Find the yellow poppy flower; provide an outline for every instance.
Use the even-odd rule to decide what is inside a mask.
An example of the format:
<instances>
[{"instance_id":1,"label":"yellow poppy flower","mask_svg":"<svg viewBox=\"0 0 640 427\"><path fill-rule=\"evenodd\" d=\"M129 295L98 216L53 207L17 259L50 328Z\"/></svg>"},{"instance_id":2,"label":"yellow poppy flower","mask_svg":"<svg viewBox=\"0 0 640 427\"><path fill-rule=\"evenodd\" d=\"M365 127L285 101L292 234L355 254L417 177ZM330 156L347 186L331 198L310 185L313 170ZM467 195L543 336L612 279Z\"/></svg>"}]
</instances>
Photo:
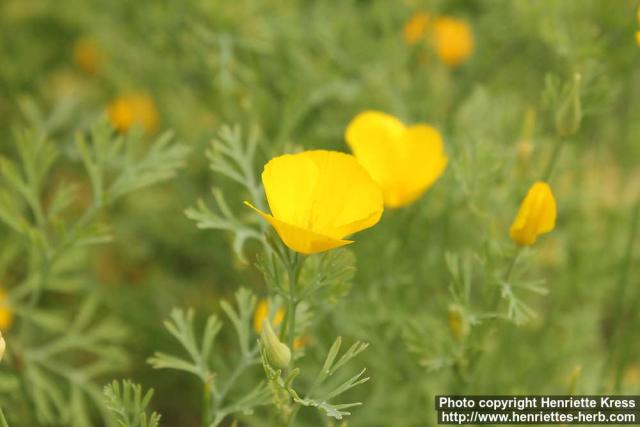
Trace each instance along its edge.
<instances>
[{"instance_id":1,"label":"yellow poppy flower","mask_svg":"<svg viewBox=\"0 0 640 427\"><path fill-rule=\"evenodd\" d=\"M89 74L95 74L99 72L102 67L104 59L104 56L99 46L93 39L87 38L80 38L75 43L73 47L73 60L76 65L85 72Z\"/></svg>"},{"instance_id":2,"label":"yellow poppy flower","mask_svg":"<svg viewBox=\"0 0 640 427\"><path fill-rule=\"evenodd\" d=\"M550 187L546 182L536 182L529 190L521 205L516 217L510 229L511 238L519 245L524 246L529 246L535 243L539 235L547 233L554 229L556 220L557 213L556 202Z\"/></svg>"},{"instance_id":3,"label":"yellow poppy flower","mask_svg":"<svg viewBox=\"0 0 640 427\"><path fill-rule=\"evenodd\" d=\"M345 136L347 143L360 163L369 173L382 189L385 205L394 208L409 204L421 196L442 174L446 167L448 160L444 152L442 137L437 130L425 124L406 126L398 119L385 113L374 111L366 111L357 115L347 126Z\"/></svg>"},{"instance_id":4,"label":"yellow poppy flower","mask_svg":"<svg viewBox=\"0 0 640 427\"><path fill-rule=\"evenodd\" d=\"M403 30L403 34L406 44L411 45L416 43L425 35L429 21L430 17L426 12L421 11L417 11L408 19L404 26Z\"/></svg>"},{"instance_id":5,"label":"yellow poppy flower","mask_svg":"<svg viewBox=\"0 0 640 427\"><path fill-rule=\"evenodd\" d=\"M258 304L254 313L254 329L259 335L262 331L262 329L264 320L268 318L269 312L269 304L267 299L261 299ZM276 312L272 321L273 326L275 327L279 326L282 322L284 318L284 310L279 308Z\"/></svg>"},{"instance_id":6,"label":"yellow poppy flower","mask_svg":"<svg viewBox=\"0 0 640 427\"><path fill-rule=\"evenodd\" d=\"M438 56L442 62L451 67L455 67L461 64L470 57L474 48L474 42L472 32L470 27L465 21L450 17L438 17L434 23L433 30L433 42Z\"/></svg>"},{"instance_id":7,"label":"yellow poppy flower","mask_svg":"<svg viewBox=\"0 0 640 427\"><path fill-rule=\"evenodd\" d=\"M108 107L108 116L114 128L121 132L126 132L135 124L140 124L149 135L157 130L159 121L158 114L153 98L144 93L136 92L122 95L111 102Z\"/></svg>"},{"instance_id":8,"label":"yellow poppy flower","mask_svg":"<svg viewBox=\"0 0 640 427\"><path fill-rule=\"evenodd\" d=\"M10 328L12 324L13 318L13 314L11 310L7 307L5 302L7 298L6 291L0 287L0 330L6 330Z\"/></svg>"},{"instance_id":9,"label":"yellow poppy flower","mask_svg":"<svg viewBox=\"0 0 640 427\"><path fill-rule=\"evenodd\" d=\"M317 253L353 243L343 237L375 225L379 220L383 211L383 199L379 188L354 157L345 153L317 150L276 157L265 165L262 177L271 215L258 210L249 203L244 203L254 209L273 226L284 243L293 250L303 254Z\"/></svg>"}]
</instances>

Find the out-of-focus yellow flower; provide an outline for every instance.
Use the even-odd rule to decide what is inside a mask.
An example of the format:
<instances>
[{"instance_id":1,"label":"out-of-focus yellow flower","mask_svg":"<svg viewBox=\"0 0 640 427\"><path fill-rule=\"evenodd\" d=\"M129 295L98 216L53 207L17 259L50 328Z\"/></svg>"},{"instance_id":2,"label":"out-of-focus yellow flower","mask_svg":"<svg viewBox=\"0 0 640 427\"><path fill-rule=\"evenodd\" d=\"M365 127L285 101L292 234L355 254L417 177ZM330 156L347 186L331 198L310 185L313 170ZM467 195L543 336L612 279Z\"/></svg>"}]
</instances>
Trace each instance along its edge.
<instances>
[{"instance_id":1,"label":"out-of-focus yellow flower","mask_svg":"<svg viewBox=\"0 0 640 427\"><path fill-rule=\"evenodd\" d=\"M0 288L0 330L6 330L10 328L12 324L13 318L13 314L9 307L6 304L7 295L4 289Z\"/></svg>"},{"instance_id":2,"label":"out-of-focus yellow flower","mask_svg":"<svg viewBox=\"0 0 640 427\"><path fill-rule=\"evenodd\" d=\"M379 221L383 211L383 199L379 188L366 171L353 156L338 152L318 150L276 157L265 165L262 177L271 215L258 210L249 203L244 203L254 209L273 226L285 245L293 250L303 254L317 253L353 243L343 238L374 225Z\"/></svg>"},{"instance_id":3,"label":"out-of-focus yellow flower","mask_svg":"<svg viewBox=\"0 0 640 427\"><path fill-rule=\"evenodd\" d=\"M369 173L382 189L385 205L394 208L409 204L421 196L442 174L446 167L448 160L444 152L443 140L439 132L432 127L425 124L406 126L395 117L378 111L366 111L357 115L347 126L345 138L359 162Z\"/></svg>"},{"instance_id":4,"label":"out-of-focus yellow flower","mask_svg":"<svg viewBox=\"0 0 640 427\"><path fill-rule=\"evenodd\" d=\"M269 304L267 299L263 299L259 301L254 314L254 329L257 333L261 333L264 320L268 318L269 314ZM276 312L273 318L272 323L274 327L279 326L282 322L284 318L284 310L280 308Z\"/></svg>"},{"instance_id":5,"label":"out-of-focus yellow flower","mask_svg":"<svg viewBox=\"0 0 640 427\"><path fill-rule=\"evenodd\" d=\"M416 11L407 21L404 26L403 30L403 34L405 42L410 45L417 43L426 33L430 18L429 14L423 11Z\"/></svg>"},{"instance_id":6,"label":"out-of-focus yellow flower","mask_svg":"<svg viewBox=\"0 0 640 427\"><path fill-rule=\"evenodd\" d=\"M89 74L97 74L102 68L104 61L104 54L95 40L88 38L80 38L75 43L73 47L73 60L76 65L85 72Z\"/></svg>"},{"instance_id":7,"label":"out-of-focus yellow flower","mask_svg":"<svg viewBox=\"0 0 640 427\"><path fill-rule=\"evenodd\" d=\"M1 362L4 356L4 353L6 348L6 344L1 332L0 330L0 362Z\"/></svg>"},{"instance_id":8,"label":"out-of-focus yellow flower","mask_svg":"<svg viewBox=\"0 0 640 427\"><path fill-rule=\"evenodd\" d=\"M640 31L637 31L635 35L637 45L640 47Z\"/></svg>"},{"instance_id":9,"label":"out-of-focus yellow flower","mask_svg":"<svg viewBox=\"0 0 640 427\"><path fill-rule=\"evenodd\" d=\"M119 96L108 105L108 112L109 118L113 126L120 132L126 132L135 124L140 124L149 135L157 130L159 121L158 114L154 100L149 95L139 92L134 92Z\"/></svg>"},{"instance_id":10,"label":"out-of-focus yellow flower","mask_svg":"<svg viewBox=\"0 0 640 427\"><path fill-rule=\"evenodd\" d=\"M536 182L529 190L521 205L516 217L510 229L511 238L519 245L524 246L532 245L537 241L538 236L554 230L557 213L556 202L550 187L546 182Z\"/></svg>"},{"instance_id":11,"label":"out-of-focus yellow flower","mask_svg":"<svg viewBox=\"0 0 640 427\"><path fill-rule=\"evenodd\" d=\"M438 56L442 62L451 67L456 67L468 59L472 53L474 48L474 41L472 32L470 27L465 21L451 17L438 17L433 24L433 42Z\"/></svg>"}]
</instances>

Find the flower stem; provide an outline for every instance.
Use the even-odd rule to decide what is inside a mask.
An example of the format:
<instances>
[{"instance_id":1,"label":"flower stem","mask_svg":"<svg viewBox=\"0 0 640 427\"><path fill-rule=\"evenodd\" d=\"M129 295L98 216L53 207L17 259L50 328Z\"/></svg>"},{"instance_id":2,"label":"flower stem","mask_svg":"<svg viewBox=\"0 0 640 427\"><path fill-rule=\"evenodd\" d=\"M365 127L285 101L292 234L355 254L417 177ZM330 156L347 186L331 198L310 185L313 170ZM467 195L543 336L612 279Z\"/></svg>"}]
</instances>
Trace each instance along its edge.
<instances>
[{"instance_id":1,"label":"flower stem","mask_svg":"<svg viewBox=\"0 0 640 427\"><path fill-rule=\"evenodd\" d=\"M546 168L542 177L542 181L548 182L555 168L563 148L567 139L561 137L556 143Z\"/></svg>"},{"instance_id":2,"label":"flower stem","mask_svg":"<svg viewBox=\"0 0 640 427\"><path fill-rule=\"evenodd\" d=\"M618 391L622 380L623 371L629 348L629 340L626 340L623 348L618 349L622 336L621 332L625 329L625 323L632 326L637 310L637 305L631 305L632 309L631 312L624 310L625 295L628 287L630 266L631 267L634 245L640 224L640 197L636 202L632 211L630 226L625 252L620 270L616 292L616 300L613 313L615 317L613 324L610 350L607 358L607 362L604 367L604 372L608 370L608 365L612 364L616 355L616 351L619 351L619 362L615 374L614 391ZM631 318L625 320L625 314L631 314ZM637 304L636 300L631 302Z\"/></svg>"},{"instance_id":3,"label":"flower stem","mask_svg":"<svg viewBox=\"0 0 640 427\"><path fill-rule=\"evenodd\" d=\"M9 427L8 422L7 422L3 412L1 408L0 409L0 427Z\"/></svg>"}]
</instances>

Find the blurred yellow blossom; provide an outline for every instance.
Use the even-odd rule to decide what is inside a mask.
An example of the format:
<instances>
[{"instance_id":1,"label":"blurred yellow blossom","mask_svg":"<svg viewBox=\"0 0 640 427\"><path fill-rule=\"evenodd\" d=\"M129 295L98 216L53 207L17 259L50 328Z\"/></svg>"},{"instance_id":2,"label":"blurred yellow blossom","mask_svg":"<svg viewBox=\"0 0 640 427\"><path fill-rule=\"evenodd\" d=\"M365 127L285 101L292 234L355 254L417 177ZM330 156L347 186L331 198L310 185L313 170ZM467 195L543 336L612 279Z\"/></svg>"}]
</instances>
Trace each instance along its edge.
<instances>
[{"instance_id":1,"label":"blurred yellow blossom","mask_svg":"<svg viewBox=\"0 0 640 427\"><path fill-rule=\"evenodd\" d=\"M446 168L448 160L444 152L444 145L440 133L430 125L422 124L407 126L392 115L376 111L366 111L359 114L348 124L345 135L346 140L358 160L382 189L385 204L389 207L394 208L406 205L416 200L440 177Z\"/></svg>"},{"instance_id":2,"label":"blurred yellow blossom","mask_svg":"<svg viewBox=\"0 0 640 427\"><path fill-rule=\"evenodd\" d=\"M1 362L4 356L4 353L6 348L6 344L1 332L0 330L0 362Z\"/></svg>"},{"instance_id":3,"label":"blurred yellow blossom","mask_svg":"<svg viewBox=\"0 0 640 427\"><path fill-rule=\"evenodd\" d=\"M102 68L104 60L104 55L96 41L90 38L80 38L74 43L73 50L73 60L76 65L85 72L89 74L97 74Z\"/></svg>"},{"instance_id":4,"label":"blurred yellow blossom","mask_svg":"<svg viewBox=\"0 0 640 427\"><path fill-rule=\"evenodd\" d=\"M533 245L536 241L539 235L547 233L554 230L557 213L556 202L550 187L546 182L536 182L529 190L526 196L522 202L519 210L510 230L511 237L518 245L525 246Z\"/></svg>"},{"instance_id":5,"label":"blurred yellow blossom","mask_svg":"<svg viewBox=\"0 0 640 427\"><path fill-rule=\"evenodd\" d=\"M254 329L257 333L261 333L264 320L268 318L269 314L269 303L267 299L261 299L258 304L255 311L254 316ZM276 312L273 318L272 323L274 327L278 326L282 323L284 316L284 310L280 308Z\"/></svg>"},{"instance_id":6,"label":"blurred yellow blossom","mask_svg":"<svg viewBox=\"0 0 640 427\"><path fill-rule=\"evenodd\" d=\"M404 26L403 30L403 34L405 42L410 45L418 42L425 35L428 25L430 19L430 15L423 11L416 11L407 21Z\"/></svg>"},{"instance_id":7,"label":"blurred yellow blossom","mask_svg":"<svg viewBox=\"0 0 640 427\"><path fill-rule=\"evenodd\" d=\"M6 330L10 328L12 324L13 318L13 314L9 307L6 304L7 295L4 289L0 288L0 330Z\"/></svg>"},{"instance_id":8,"label":"blurred yellow blossom","mask_svg":"<svg viewBox=\"0 0 640 427\"><path fill-rule=\"evenodd\" d=\"M442 62L451 67L457 67L468 59L472 53L474 48L474 41L472 32L470 27L465 21L455 18L446 16L437 18L433 25L433 42L438 56Z\"/></svg>"},{"instance_id":9,"label":"blurred yellow blossom","mask_svg":"<svg viewBox=\"0 0 640 427\"><path fill-rule=\"evenodd\" d=\"M146 94L141 92L132 92L120 96L111 102L108 107L108 112L109 118L114 128L121 132L126 132L135 124L141 125L148 134L152 133L157 130L159 121L157 109L153 98Z\"/></svg>"},{"instance_id":10,"label":"blurred yellow blossom","mask_svg":"<svg viewBox=\"0 0 640 427\"><path fill-rule=\"evenodd\" d=\"M353 156L338 152L318 150L280 156L271 160L265 165L262 177L271 215L258 210L249 203L244 203L254 209L273 226L284 243L291 249L303 254L310 254L325 251L352 243L344 237L375 225L379 220L383 211L383 199L379 188L366 171Z\"/></svg>"}]
</instances>

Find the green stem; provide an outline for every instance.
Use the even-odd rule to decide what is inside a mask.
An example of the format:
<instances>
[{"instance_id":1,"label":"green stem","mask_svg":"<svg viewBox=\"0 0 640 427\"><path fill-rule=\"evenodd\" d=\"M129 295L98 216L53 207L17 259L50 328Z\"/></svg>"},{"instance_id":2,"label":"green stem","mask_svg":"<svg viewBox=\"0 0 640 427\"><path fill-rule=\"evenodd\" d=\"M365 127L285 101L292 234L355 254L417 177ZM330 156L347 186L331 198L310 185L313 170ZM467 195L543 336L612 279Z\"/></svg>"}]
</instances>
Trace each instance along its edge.
<instances>
[{"instance_id":1,"label":"green stem","mask_svg":"<svg viewBox=\"0 0 640 427\"><path fill-rule=\"evenodd\" d=\"M620 331L625 329L624 326L625 321L624 316L627 312L624 308L625 298L629 280L629 273L632 261L634 245L638 232L640 220L640 197L635 204L632 212L629 233L622 264L619 270L619 275L616 293L616 301L613 312L615 317L612 330L611 345L605 368L605 373L608 365L612 363L621 337ZM614 392L619 389L622 378L624 360L629 349L630 340L626 340L624 348L620 349L620 363L617 367L614 388ZM636 310L631 305L632 309L631 313L635 315ZM630 326L633 322L628 323Z\"/></svg>"},{"instance_id":2,"label":"green stem","mask_svg":"<svg viewBox=\"0 0 640 427\"><path fill-rule=\"evenodd\" d=\"M9 427L8 422L7 422L3 412L1 408L0 409L0 427Z\"/></svg>"},{"instance_id":3,"label":"green stem","mask_svg":"<svg viewBox=\"0 0 640 427\"><path fill-rule=\"evenodd\" d=\"M559 157L567 139L565 138L560 138L555 145L549 161L542 177L542 181L548 182L549 181L558 161Z\"/></svg>"},{"instance_id":4,"label":"green stem","mask_svg":"<svg viewBox=\"0 0 640 427\"><path fill-rule=\"evenodd\" d=\"M287 328L288 334L288 343L289 349L293 352L293 345L295 338L295 332L296 310L298 303L296 293L296 289L298 285L298 279L302 263L302 259L299 254L295 253L288 268L289 276L289 291L287 316L288 324Z\"/></svg>"},{"instance_id":5,"label":"green stem","mask_svg":"<svg viewBox=\"0 0 640 427\"><path fill-rule=\"evenodd\" d=\"M209 427L209 423L211 418L210 413L210 407L212 400L212 388L211 379L208 379L203 386L202 412L202 427Z\"/></svg>"}]
</instances>

